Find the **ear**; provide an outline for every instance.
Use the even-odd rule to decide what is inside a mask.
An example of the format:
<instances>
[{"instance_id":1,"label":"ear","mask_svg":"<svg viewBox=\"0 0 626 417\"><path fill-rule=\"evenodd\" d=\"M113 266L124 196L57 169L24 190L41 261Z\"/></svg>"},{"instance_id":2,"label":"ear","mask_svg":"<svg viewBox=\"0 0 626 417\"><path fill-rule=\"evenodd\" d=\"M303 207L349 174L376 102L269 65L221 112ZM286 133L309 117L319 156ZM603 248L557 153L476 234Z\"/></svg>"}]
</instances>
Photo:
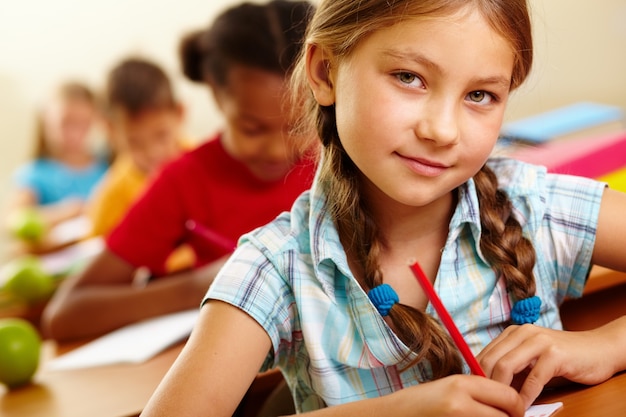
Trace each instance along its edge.
<instances>
[{"instance_id":1,"label":"ear","mask_svg":"<svg viewBox=\"0 0 626 417\"><path fill-rule=\"evenodd\" d=\"M330 55L325 50L314 44L307 45L306 60L306 69L308 81L316 101L323 106L329 106L335 103L334 88L332 80Z\"/></svg>"}]
</instances>

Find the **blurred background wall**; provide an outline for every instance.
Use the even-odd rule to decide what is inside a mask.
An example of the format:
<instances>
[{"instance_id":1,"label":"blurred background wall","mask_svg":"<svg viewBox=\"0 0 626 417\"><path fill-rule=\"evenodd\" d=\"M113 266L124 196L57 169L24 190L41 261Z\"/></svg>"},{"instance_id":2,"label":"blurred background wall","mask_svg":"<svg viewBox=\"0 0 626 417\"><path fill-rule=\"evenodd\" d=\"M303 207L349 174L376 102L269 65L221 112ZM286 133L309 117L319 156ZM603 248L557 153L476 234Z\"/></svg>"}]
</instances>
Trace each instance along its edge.
<instances>
[{"instance_id":1,"label":"blurred background wall","mask_svg":"<svg viewBox=\"0 0 626 417\"><path fill-rule=\"evenodd\" d=\"M220 121L206 88L182 79L177 59L177 45L181 36L189 31L207 25L215 14L238 1L232 0L24 0L18 1L0 0L0 201L4 201L10 182L11 171L28 157L32 144L34 113L37 107L56 84L69 78L78 78L97 88L101 88L106 72L120 59L131 54L140 54L159 62L174 79L177 90L187 109L187 128L191 137L202 140L218 128ZM506 119L511 120L577 101L590 100L620 106L626 111L626 0L573 1L569 0L529 0L533 9L536 53L535 64L530 80L512 97Z\"/></svg>"}]
</instances>

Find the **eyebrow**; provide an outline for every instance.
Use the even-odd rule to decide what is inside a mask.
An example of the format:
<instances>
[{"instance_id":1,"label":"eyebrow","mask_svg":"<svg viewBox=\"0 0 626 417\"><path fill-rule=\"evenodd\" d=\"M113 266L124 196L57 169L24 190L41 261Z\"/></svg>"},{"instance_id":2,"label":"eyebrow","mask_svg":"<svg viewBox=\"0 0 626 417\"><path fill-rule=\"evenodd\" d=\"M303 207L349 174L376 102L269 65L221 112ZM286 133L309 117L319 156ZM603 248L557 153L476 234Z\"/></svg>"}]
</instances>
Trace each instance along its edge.
<instances>
[{"instance_id":1,"label":"eyebrow","mask_svg":"<svg viewBox=\"0 0 626 417\"><path fill-rule=\"evenodd\" d=\"M446 71L440 66L420 53L414 52L404 52L392 49L382 50L382 54L390 58L402 60L408 60L413 61L441 75L445 75ZM510 77L496 75L492 76L472 78L472 82L477 83L484 84L499 85L506 88L510 88L511 82Z\"/></svg>"}]
</instances>

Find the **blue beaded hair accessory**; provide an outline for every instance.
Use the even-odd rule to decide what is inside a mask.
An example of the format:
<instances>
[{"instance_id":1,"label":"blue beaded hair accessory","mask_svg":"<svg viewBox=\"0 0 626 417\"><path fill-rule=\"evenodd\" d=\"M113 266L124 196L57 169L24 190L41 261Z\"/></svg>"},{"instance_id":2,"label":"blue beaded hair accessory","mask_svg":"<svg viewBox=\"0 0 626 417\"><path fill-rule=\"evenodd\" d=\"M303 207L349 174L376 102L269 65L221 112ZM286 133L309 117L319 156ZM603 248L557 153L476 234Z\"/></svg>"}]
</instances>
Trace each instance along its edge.
<instances>
[{"instance_id":1,"label":"blue beaded hair accessory","mask_svg":"<svg viewBox=\"0 0 626 417\"><path fill-rule=\"evenodd\" d=\"M537 296L533 296L531 297L517 301L513 306L511 313L511 318L514 324L523 325L521 324L531 323L531 324L537 321L539 317L540 310L541 304L541 299Z\"/></svg>"},{"instance_id":2,"label":"blue beaded hair accessory","mask_svg":"<svg viewBox=\"0 0 626 417\"><path fill-rule=\"evenodd\" d=\"M388 315L390 310L393 305L399 302L399 298L397 294L393 288L389 285L384 283L371 289L368 293L369 298L376 308L377 310L383 317Z\"/></svg>"}]
</instances>

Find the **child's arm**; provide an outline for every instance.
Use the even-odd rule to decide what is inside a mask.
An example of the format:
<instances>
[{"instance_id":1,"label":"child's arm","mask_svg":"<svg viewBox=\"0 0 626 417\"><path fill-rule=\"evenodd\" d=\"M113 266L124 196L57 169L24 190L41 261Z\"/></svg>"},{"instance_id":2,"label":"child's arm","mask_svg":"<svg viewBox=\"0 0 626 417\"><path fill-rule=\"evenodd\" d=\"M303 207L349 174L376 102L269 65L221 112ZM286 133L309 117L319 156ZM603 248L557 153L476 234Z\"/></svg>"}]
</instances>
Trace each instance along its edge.
<instances>
[{"instance_id":1,"label":"child's arm","mask_svg":"<svg viewBox=\"0 0 626 417\"><path fill-rule=\"evenodd\" d=\"M603 194L595 242L592 259L592 263L616 270L626 272L626 216L623 215L626 211L626 193L621 192L607 188Z\"/></svg>"},{"instance_id":2,"label":"child's arm","mask_svg":"<svg viewBox=\"0 0 626 417\"><path fill-rule=\"evenodd\" d=\"M235 307L219 301L209 301L202 309L198 322L184 349L157 389L141 415L147 417L172 416L172 415L230 417L243 397L272 346L269 337L263 328L247 314ZM457 375L433 382L421 384L383 397L336 406L309 413L312 416L357 416L361 417L386 415L401 416L491 416L522 416L524 412L521 399L512 388L483 377L463 375Z\"/></svg>"},{"instance_id":3,"label":"child's arm","mask_svg":"<svg viewBox=\"0 0 626 417\"><path fill-rule=\"evenodd\" d=\"M9 215L14 212L25 209L34 209L39 212L48 228L82 214L84 203L78 199L69 199L57 203L44 206L39 205L37 197L32 190L24 188L16 191L12 197L9 206Z\"/></svg>"},{"instance_id":4,"label":"child's arm","mask_svg":"<svg viewBox=\"0 0 626 417\"><path fill-rule=\"evenodd\" d=\"M485 372L494 379L509 384L516 374L531 369L521 388L521 394L528 406L538 396L545 385L554 377L564 377L572 381L587 384L595 384L605 381L615 373L626 369L626 315L599 328L590 331L566 332L542 328L530 324L520 327L512 326L506 330L483 350L478 357ZM623 215L626 205L626 194L607 188L603 195L592 259L592 263L626 272L626 219Z\"/></svg>"},{"instance_id":5,"label":"child's arm","mask_svg":"<svg viewBox=\"0 0 626 417\"><path fill-rule=\"evenodd\" d=\"M122 326L155 316L198 307L210 284L227 258L221 258L202 268L160 278L147 283L135 282L136 268L106 248L77 276L67 278L57 291L45 310L42 319L42 329L47 336L59 340L98 336Z\"/></svg>"}]
</instances>

